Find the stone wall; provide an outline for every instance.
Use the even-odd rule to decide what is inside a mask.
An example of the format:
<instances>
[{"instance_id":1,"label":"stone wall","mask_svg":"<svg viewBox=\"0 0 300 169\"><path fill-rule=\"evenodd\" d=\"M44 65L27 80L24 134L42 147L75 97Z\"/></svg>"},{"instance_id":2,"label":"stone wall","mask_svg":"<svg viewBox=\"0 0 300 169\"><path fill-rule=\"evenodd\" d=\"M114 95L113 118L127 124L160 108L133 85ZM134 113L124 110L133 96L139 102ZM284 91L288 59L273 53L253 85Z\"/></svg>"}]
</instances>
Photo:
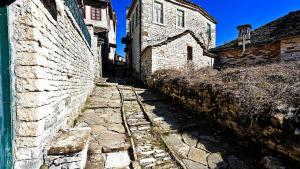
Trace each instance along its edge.
<instances>
[{"instance_id":1,"label":"stone wall","mask_svg":"<svg viewBox=\"0 0 300 169\"><path fill-rule=\"evenodd\" d=\"M163 41L170 37L177 35L187 30L191 30L204 42L211 48L215 47L216 35L216 24L207 18L197 10L182 6L172 0L171 1L161 0L157 0L163 4L164 16L164 24L157 24L153 22L153 0L142 0L141 23L141 33L140 30L140 23L133 27L133 32L129 33L132 37L132 61L134 74L137 78L139 76L140 68L140 58L141 53L147 46L155 44ZM185 14L185 28L180 28L176 26L176 15L177 9L183 10ZM132 9L132 14L129 18L129 22L135 20L134 15L138 10L138 5L140 1L137 1ZM207 27L208 22L211 26L212 30L212 34L211 38L210 43L206 43L208 42L206 34L208 26ZM141 50L140 47L140 42L141 44ZM140 22L140 19L137 20Z\"/></svg>"},{"instance_id":2,"label":"stone wall","mask_svg":"<svg viewBox=\"0 0 300 169\"><path fill-rule=\"evenodd\" d=\"M292 127L293 121L289 118L285 116L286 112L275 114L277 115L270 115L266 112L264 116L260 116L253 120L247 113L243 113L239 99L231 93L226 93L222 87L216 84L202 83L196 86L187 85L188 82L180 80L175 77L172 79L166 80L163 76L160 80L153 77L148 80L148 85L152 88L159 90L181 103L188 108L196 111L199 113L210 116L224 126L233 130L240 136L249 138L269 148L277 151L296 160L300 161L300 145L298 136L294 135L295 128Z\"/></svg>"},{"instance_id":3,"label":"stone wall","mask_svg":"<svg viewBox=\"0 0 300 169\"><path fill-rule=\"evenodd\" d=\"M267 63L272 63L280 60L280 42L276 42L274 43L255 46L246 46L246 50L243 54L241 46L240 48L228 49L216 52L217 56L217 58L215 58L215 62L214 67L217 68L235 67L244 66L248 66Z\"/></svg>"},{"instance_id":4,"label":"stone wall","mask_svg":"<svg viewBox=\"0 0 300 169\"><path fill-rule=\"evenodd\" d=\"M110 20L109 24L110 23L108 35L108 39L110 44L116 45L116 29L117 29L114 24L114 21L113 20ZM110 61L111 60L114 64L115 63L116 51L116 47L110 47L110 52L108 57Z\"/></svg>"},{"instance_id":5,"label":"stone wall","mask_svg":"<svg viewBox=\"0 0 300 169\"><path fill-rule=\"evenodd\" d=\"M190 33L185 35L168 43L163 45L151 48L151 55L149 60L148 52L142 56L142 73L143 71L142 77L146 78L156 71L162 69L182 69L188 66L192 66L197 69L204 67L213 66L213 59L209 57L203 55L203 51L202 47L201 47ZM193 51L193 57L192 61L188 61L187 54L187 48L188 46L192 47Z\"/></svg>"},{"instance_id":6,"label":"stone wall","mask_svg":"<svg viewBox=\"0 0 300 169\"><path fill-rule=\"evenodd\" d=\"M153 68L152 61L152 49L145 51L142 56L142 61L141 68L142 66L141 73L141 79L142 81L146 81L147 77L152 74L152 66Z\"/></svg>"},{"instance_id":7,"label":"stone wall","mask_svg":"<svg viewBox=\"0 0 300 169\"><path fill-rule=\"evenodd\" d=\"M147 46L155 44L165 40L169 37L171 37L181 33L186 30L190 30L194 32L198 38L202 40L199 34L203 35L203 38L206 42L207 38L206 36L207 30L207 24L210 23L212 30L211 43L209 47L211 48L215 47L216 35L216 24L210 20L198 11L197 10L182 6L172 0L169 1L165 0L156 0L163 4L164 22L163 24L157 24L153 22L153 0L143 0L142 13L142 50L146 48ZM184 11L185 19L185 27L183 28L177 27L176 24L177 9Z\"/></svg>"},{"instance_id":8,"label":"stone wall","mask_svg":"<svg viewBox=\"0 0 300 169\"><path fill-rule=\"evenodd\" d=\"M59 129L72 125L87 97L91 92L94 86L95 74L100 67L95 65L99 56L93 53L68 8L64 6L61 0L50 1L54 8L50 8L39 0L17 0L9 6L10 31L12 48L13 71L14 107L15 118L14 121L14 168L39 168L43 162L44 147L53 137Z\"/></svg>"},{"instance_id":9,"label":"stone wall","mask_svg":"<svg viewBox=\"0 0 300 169\"><path fill-rule=\"evenodd\" d=\"M294 37L296 38L292 38L281 40L281 56L282 60L300 60L300 37Z\"/></svg>"},{"instance_id":10,"label":"stone wall","mask_svg":"<svg viewBox=\"0 0 300 169\"><path fill-rule=\"evenodd\" d=\"M134 11L130 17L130 21L134 23L131 25L134 25L132 29L131 30L130 34L132 38L132 42L131 47L132 47L131 51L132 57L132 63L133 73L134 77L139 77L140 75L140 52L141 54L140 45L140 25L139 21L138 23L134 22L136 21L136 16L139 12L139 1L136 5L135 3ZM140 21L140 19L137 20Z\"/></svg>"}]
</instances>

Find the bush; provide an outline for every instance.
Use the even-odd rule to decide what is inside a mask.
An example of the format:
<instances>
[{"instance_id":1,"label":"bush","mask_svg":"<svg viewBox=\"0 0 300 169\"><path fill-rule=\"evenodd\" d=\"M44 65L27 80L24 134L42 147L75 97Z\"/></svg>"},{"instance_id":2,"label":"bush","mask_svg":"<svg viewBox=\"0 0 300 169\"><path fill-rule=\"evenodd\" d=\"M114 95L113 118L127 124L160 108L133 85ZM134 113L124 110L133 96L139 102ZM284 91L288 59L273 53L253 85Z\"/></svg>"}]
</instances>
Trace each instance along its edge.
<instances>
[{"instance_id":1,"label":"bush","mask_svg":"<svg viewBox=\"0 0 300 169\"><path fill-rule=\"evenodd\" d=\"M289 116L296 116L300 118L299 108L300 102L300 61L294 61L292 62L285 62L274 64L244 68L230 68L219 71L208 68L197 69L173 70L168 69L166 70L160 70L154 73L151 77L158 80L162 83L166 82L175 81L182 83L188 88L195 88L203 83L221 87L224 92L232 93L236 97L237 97L242 105L242 115L256 115L260 116L262 113L275 114L279 112L284 113Z\"/></svg>"}]
</instances>

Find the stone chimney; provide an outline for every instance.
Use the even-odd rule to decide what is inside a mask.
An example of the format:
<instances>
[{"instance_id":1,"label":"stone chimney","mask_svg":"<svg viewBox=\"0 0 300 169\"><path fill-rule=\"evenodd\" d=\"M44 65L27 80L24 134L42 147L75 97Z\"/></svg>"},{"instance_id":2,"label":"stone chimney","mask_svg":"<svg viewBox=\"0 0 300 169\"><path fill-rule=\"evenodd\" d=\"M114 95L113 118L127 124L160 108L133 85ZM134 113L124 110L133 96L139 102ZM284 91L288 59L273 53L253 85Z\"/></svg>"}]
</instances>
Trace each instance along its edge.
<instances>
[{"instance_id":1,"label":"stone chimney","mask_svg":"<svg viewBox=\"0 0 300 169\"><path fill-rule=\"evenodd\" d=\"M251 25L247 24L245 25L241 25L237 27L238 31L238 45L241 46L246 45L251 43L251 38L250 33L252 29Z\"/></svg>"}]
</instances>

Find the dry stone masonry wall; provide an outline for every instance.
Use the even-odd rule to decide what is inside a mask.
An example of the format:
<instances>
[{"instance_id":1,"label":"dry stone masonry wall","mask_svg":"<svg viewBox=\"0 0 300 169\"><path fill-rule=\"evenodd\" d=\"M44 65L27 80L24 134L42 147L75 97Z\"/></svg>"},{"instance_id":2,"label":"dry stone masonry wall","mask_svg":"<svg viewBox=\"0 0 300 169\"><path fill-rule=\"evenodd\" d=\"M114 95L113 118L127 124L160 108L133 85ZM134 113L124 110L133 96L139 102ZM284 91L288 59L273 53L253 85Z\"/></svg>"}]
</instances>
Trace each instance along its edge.
<instances>
[{"instance_id":1,"label":"dry stone masonry wall","mask_svg":"<svg viewBox=\"0 0 300 169\"><path fill-rule=\"evenodd\" d=\"M163 6L163 16L164 20L163 24L158 24L153 21L153 6L154 0L143 0L141 6L141 16L138 17L138 24L135 24L135 15L130 16L130 20L134 23L134 27L131 34L132 38L132 62L135 75L140 72L140 60L141 54L147 46L153 45L163 41L170 37L177 35L187 30L190 30L194 32L198 38L210 48L215 47L216 33L216 24L202 14L198 11L178 4L178 2L162 0L158 0ZM177 10L181 10L184 11L185 19L185 27L181 28L176 26L176 22ZM207 34L208 30L208 23L211 27L211 40L208 40ZM174 47L176 46L171 46L170 50L174 50L174 54L179 49ZM178 48L184 51L186 50L186 46L182 46ZM133 13L137 13L139 6L137 6Z\"/></svg>"},{"instance_id":2,"label":"dry stone masonry wall","mask_svg":"<svg viewBox=\"0 0 300 169\"><path fill-rule=\"evenodd\" d=\"M149 87L155 88L170 96L174 99L180 102L188 108L196 111L203 115L203 114L213 118L221 124L235 131L239 135L248 137L257 142L263 145L279 152L299 161L300 159L300 146L296 136L292 136L294 131L291 127L292 121L283 114L265 115L269 117L258 117L254 123L249 116L243 116L241 112L241 105L238 98L229 93L224 93L222 88L212 84L204 83L196 87L188 87L185 83L178 80L169 80L157 79L154 77L148 80ZM289 141L288 146L286 143L287 139Z\"/></svg>"},{"instance_id":3,"label":"dry stone masonry wall","mask_svg":"<svg viewBox=\"0 0 300 169\"><path fill-rule=\"evenodd\" d=\"M180 69L184 68L188 66L192 66L198 69L204 67L208 67L213 65L213 59L209 57L203 55L203 48L197 42L192 35L188 33L185 35L166 44L159 46L152 47L149 51L142 56L142 80L144 80L157 70L166 69ZM193 56L192 60L188 60L187 55L188 57L187 50L187 46L191 47L192 49Z\"/></svg>"},{"instance_id":4,"label":"dry stone masonry wall","mask_svg":"<svg viewBox=\"0 0 300 169\"><path fill-rule=\"evenodd\" d=\"M246 47L246 51L243 53L241 48L230 49L222 51L218 54L218 58L215 59L215 62L214 67L217 68L237 67L244 66L248 66L266 63L272 63L280 60L280 44L281 43L277 42L276 43L266 44L265 45L253 46Z\"/></svg>"},{"instance_id":5,"label":"dry stone masonry wall","mask_svg":"<svg viewBox=\"0 0 300 169\"><path fill-rule=\"evenodd\" d=\"M51 140L58 130L72 124L85 100L92 90L94 86L95 74L96 68L100 69L100 67L95 65L99 56L93 53L68 8L62 4L62 1L55 1L57 11L49 8L39 0L20 0L13 3L10 7L10 24L12 47L12 55L14 66L14 79L15 112L14 127L15 131L14 150L14 168L39 168L43 162L43 150L45 145Z\"/></svg>"},{"instance_id":6,"label":"dry stone masonry wall","mask_svg":"<svg viewBox=\"0 0 300 169\"><path fill-rule=\"evenodd\" d=\"M186 30L192 30L200 39L200 35L203 35L203 37L206 41L207 24L210 24L212 30L211 43L210 48L215 47L216 29L215 23L214 23L208 19L199 12L195 10L182 6L177 3L172 1L160 0L156 1L163 4L163 8L164 20L163 24L157 24L153 22L153 0L143 0L142 21L142 50L146 48L147 46L155 44L167 39L169 37L171 37L181 33ZM185 28L180 28L176 26L176 22L177 10L181 10L184 11L185 19Z\"/></svg>"},{"instance_id":7,"label":"dry stone masonry wall","mask_svg":"<svg viewBox=\"0 0 300 169\"><path fill-rule=\"evenodd\" d=\"M300 37L296 38L292 38L284 40L281 41L281 54L282 60L300 60Z\"/></svg>"}]
</instances>

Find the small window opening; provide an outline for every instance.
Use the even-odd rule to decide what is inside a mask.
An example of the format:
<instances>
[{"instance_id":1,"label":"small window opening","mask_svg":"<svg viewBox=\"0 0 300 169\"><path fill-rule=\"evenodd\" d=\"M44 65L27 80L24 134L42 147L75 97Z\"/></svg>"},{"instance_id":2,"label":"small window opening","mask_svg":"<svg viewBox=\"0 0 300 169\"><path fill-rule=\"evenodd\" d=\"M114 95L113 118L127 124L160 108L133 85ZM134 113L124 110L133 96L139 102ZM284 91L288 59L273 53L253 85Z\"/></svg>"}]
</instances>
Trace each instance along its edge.
<instances>
[{"instance_id":1,"label":"small window opening","mask_svg":"<svg viewBox=\"0 0 300 169\"><path fill-rule=\"evenodd\" d=\"M192 61L193 59L193 47L189 46L187 46L187 59L188 61Z\"/></svg>"}]
</instances>

